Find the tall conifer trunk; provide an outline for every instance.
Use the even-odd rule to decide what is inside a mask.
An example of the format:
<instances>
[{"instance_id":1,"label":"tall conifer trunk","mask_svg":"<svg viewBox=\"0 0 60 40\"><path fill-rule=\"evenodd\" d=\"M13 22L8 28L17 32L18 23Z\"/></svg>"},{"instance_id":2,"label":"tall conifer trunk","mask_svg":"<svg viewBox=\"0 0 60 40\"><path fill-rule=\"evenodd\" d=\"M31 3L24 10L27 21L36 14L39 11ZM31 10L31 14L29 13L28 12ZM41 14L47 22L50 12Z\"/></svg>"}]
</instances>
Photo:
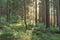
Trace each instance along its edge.
<instances>
[{"instance_id":1,"label":"tall conifer trunk","mask_svg":"<svg viewBox=\"0 0 60 40\"><path fill-rule=\"evenodd\" d=\"M49 0L44 1L46 2L46 27L47 29L50 25L50 21L49 12Z\"/></svg>"}]
</instances>

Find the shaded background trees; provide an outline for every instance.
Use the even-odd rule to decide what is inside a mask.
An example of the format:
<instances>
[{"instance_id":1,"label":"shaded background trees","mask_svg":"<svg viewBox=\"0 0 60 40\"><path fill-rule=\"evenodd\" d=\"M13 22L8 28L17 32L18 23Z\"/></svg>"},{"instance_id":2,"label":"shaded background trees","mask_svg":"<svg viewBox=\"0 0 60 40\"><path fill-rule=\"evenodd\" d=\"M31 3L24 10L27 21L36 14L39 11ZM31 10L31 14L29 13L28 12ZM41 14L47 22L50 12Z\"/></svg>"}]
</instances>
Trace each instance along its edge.
<instances>
[{"instance_id":1,"label":"shaded background trees","mask_svg":"<svg viewBox=\"0 0 60 40\"><path fill-rule=\"evenodd\" d=\"M7 21L9 23L16 23L21 25L22 23L24 25L27 30L28 25L35 25L37 27L40 23L44 23L46 27L59 25L59 7L58 6L60 5L56 5L60 3L56 0L57 1L53 0L45 0L47 1L41 0L28 0L30 1L26 0L3 0L5 1L1 0L1 2L2 2L0 6L2 7L0 11L1 12L3 13L0 13L1 14L1 19L3 17L3 14L5 18L3 23ZM4 20L0 19L2 21ZM51 4L51 2L52 2L52 3ZM58 11L57 12L57 10L58 10ZM1 22L0 21L0 23L1 23Z\"/></svg>"}]
</instances>

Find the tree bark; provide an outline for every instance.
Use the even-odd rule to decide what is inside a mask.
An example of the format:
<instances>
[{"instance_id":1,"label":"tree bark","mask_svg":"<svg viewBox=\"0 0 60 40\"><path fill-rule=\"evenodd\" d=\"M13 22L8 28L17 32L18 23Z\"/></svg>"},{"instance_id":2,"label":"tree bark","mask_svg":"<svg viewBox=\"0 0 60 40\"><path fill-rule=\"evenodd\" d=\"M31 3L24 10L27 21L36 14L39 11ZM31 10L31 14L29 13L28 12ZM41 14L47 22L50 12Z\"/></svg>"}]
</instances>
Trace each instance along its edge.
<instances>
[{"instance_id":1,"label":"tree bark","mask_svg":"<svg viewBox=\"0 0 60 40\"><path fill-rule=\"evenodd\" d=\"M10 4L8 0L7 1L7 22L10 22Z\"/></svg>"},{"instance_id":2,"label":"tree bark","mask_svg":"<svg viewBox=\"0 0 60 40\"><path fill-rule=\"evenodd\" d=\"M24 25L25 29L24 27L24 31L25 33L27 28L26 17L26 0L24 0Z\"/></svg>"},{"instance_id":3,"label":"tree bark","mask_svg":"<svg viewBox=\"0 0 60 40\"><path fill-rule=\"evenodd\" d=\"M37 28L37 0L35 0L35 24Z\"/></svg>"},{"instance_id":4,"label":"tree bark","mask_svg":"<svg viewBox=\"0 0 60 40\"><path fill-rule=\"evenodd\" d=\"M58 8L57 11L58 9L57 18L57 25L59 28L60 30L60 0L57 0L58 2L57 1L58 5L57 4Z\"/></svg>"},{"instance_id":5,"label":"tree bark","mask_svg":"<svg viewBox=\"0 0 60 40\"><path fill-rule=\"evenodd\" d=\"M50 21L49 12L49 0L44 1L46 2L46 27L47 29L50 25Z\"/></svg>"},{"instance_id":6,"label":"tree bark","mask_svg":"<svg viewBox=\"0 0 60 40\"><path fill-rule=\"evenodd\" d=\"M1 4L2 4L0 0L0 5L1 10L0 11L0 29L2 29L1 17L2 11L2 5Z\"/></svg>"}]
</instances>

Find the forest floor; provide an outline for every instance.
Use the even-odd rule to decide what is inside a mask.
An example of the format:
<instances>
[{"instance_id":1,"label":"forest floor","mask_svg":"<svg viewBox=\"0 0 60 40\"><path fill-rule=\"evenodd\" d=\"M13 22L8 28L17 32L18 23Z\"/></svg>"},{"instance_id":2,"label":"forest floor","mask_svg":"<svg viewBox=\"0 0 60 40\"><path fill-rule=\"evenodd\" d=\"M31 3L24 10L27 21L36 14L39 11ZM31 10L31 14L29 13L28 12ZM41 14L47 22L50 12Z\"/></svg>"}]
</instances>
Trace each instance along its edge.
<instances>
[{"instance_id":1,"label":"forest floor","mask_svg":"<svg viewBox=\"0 0 60 40\"><path fill-rule=\"evenodd\" d=\"M0 29L0 40L4 39L3 40L7 40L8 38L10 38L10 40L12 39L12 40L14 40L14 38L17 38L17 40L60 40L60 34L56 34L56 33L51 33L47 31L47 32L44 33L43 30L45 30L45 25L41 24L38 25L38 27L35 27L34 25L31 25L29 24L27 25L27 29L26 32L24 32L25 27L24 27L23 22L20 21L20 23L15 23L16 20L15 19L17 18L15 17L14 20L11 21L10 23L6 22L6 19L5 19L6 17L4 18L4 17L2 17L2 21L1 21L3 26L2 26L2 29ZM56 28L53 27L47 30L51 30L51 31L58 31L59 29L58 27ZM13 18L12 18L13 19Z\"/></svg>"},{"instance_id":2,"label":"forest floor","mask_svg":"<svg viewBox=\"0 0 60 40\"><path fill-rule=\"evenodd\" d=\"M39 34L34 34L34 36L32 36L32 39L35 40L60 40L60 34L56 34L48 33L49 32L45 33L40 32Z\"/></svg>"},{"instance_id":3,"label":"forest floor","mask_svg":"<svg viewBox=\"0 0 60 40\"><path fill-rule=\"evenodd\" d=\"M17 40L60 40L60 34L56 34L48 33L49 32L45 33L41 32L37 33L32 33L32 31L31 30L27 30L27 32L26 33L22 31L18 31L14 30L16 31L12 30L14 31L8 30L0 30L0 38L4 38L2 39L7 38L12 38L10 37L15 38L17 38Z\"/></svg>"}]
</instances>

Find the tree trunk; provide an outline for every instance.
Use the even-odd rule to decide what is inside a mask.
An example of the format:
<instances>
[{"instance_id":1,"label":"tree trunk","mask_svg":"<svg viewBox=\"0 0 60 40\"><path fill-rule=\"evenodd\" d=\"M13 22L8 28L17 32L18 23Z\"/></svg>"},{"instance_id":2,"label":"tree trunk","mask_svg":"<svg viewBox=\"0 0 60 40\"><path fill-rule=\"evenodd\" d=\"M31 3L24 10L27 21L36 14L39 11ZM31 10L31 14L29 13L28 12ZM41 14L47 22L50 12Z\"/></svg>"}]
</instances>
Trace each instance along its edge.
<instances>
[{"instance_id":1,"label":"tree trunk","mask_svg":"<svg viewBox=\"0 0 60 40\"><path fill-rule=\"evenodd\" d=\"M2 11L2 4L0 0L0 9L1 7L0 14L0 29L2 29L1 17Z\"/></svg>"},{"instance_id":2,"label":"tree trunk","mask_svg":"<svg viewBox=\"0 0 60 40\"><path fill-rule=\"evenodd\" d=\"M10 4L8 0L7 3L7 22L10 22Z\"/></svg>"},{"instance_id":3,"label":"tree trunk","mask_svg":"<svg viewBox=\"0 0 60 40\"><path fill-rule=\"evenodd\" d=\"M37 0L35 0L35 24L37 28Z\"/></svg>"},{"instance_id":4,"label":"tree trunk","mask_svg":"<svg viewBox=\"0 0 60 40\"><path fill-rule=\"evenodd\" d=\"M1 27L1 11L0 13L0 29Z\"/></svg>"},{"instance_id":5,"label":"tree trunk","mask_svg":"<svg viewBox=\"0 0 60 40\"><path fill-rule=\"evenodd\" d=\"M47 29L50 25L50 21L49 12L49 0L44 1L46 2L46 27Z\"/></svg>"},{"instance_id":6,"label":"tree trunk","mask_svg":"<svg viewBox=\"0 0 60 40\"><path fill-rule=\"evenodd\" d=\"M26 0L24 0L24 25L25 29L24 27L24 31L25 33L27 28L26 17Z\"/></svg>"},{"instance_id":7,"label":"tree trunk","mask_svg":"<svg viewBox=\"0 0 60 40\"><path fill-rule=\"evenodd\" d=\"M60 0L58 0L57 4L58 3L57 7L58 5L58 9L56 10L58 10L57 17L57 27L58 25L60 30Z\"/></svg>"}]
</instances>

